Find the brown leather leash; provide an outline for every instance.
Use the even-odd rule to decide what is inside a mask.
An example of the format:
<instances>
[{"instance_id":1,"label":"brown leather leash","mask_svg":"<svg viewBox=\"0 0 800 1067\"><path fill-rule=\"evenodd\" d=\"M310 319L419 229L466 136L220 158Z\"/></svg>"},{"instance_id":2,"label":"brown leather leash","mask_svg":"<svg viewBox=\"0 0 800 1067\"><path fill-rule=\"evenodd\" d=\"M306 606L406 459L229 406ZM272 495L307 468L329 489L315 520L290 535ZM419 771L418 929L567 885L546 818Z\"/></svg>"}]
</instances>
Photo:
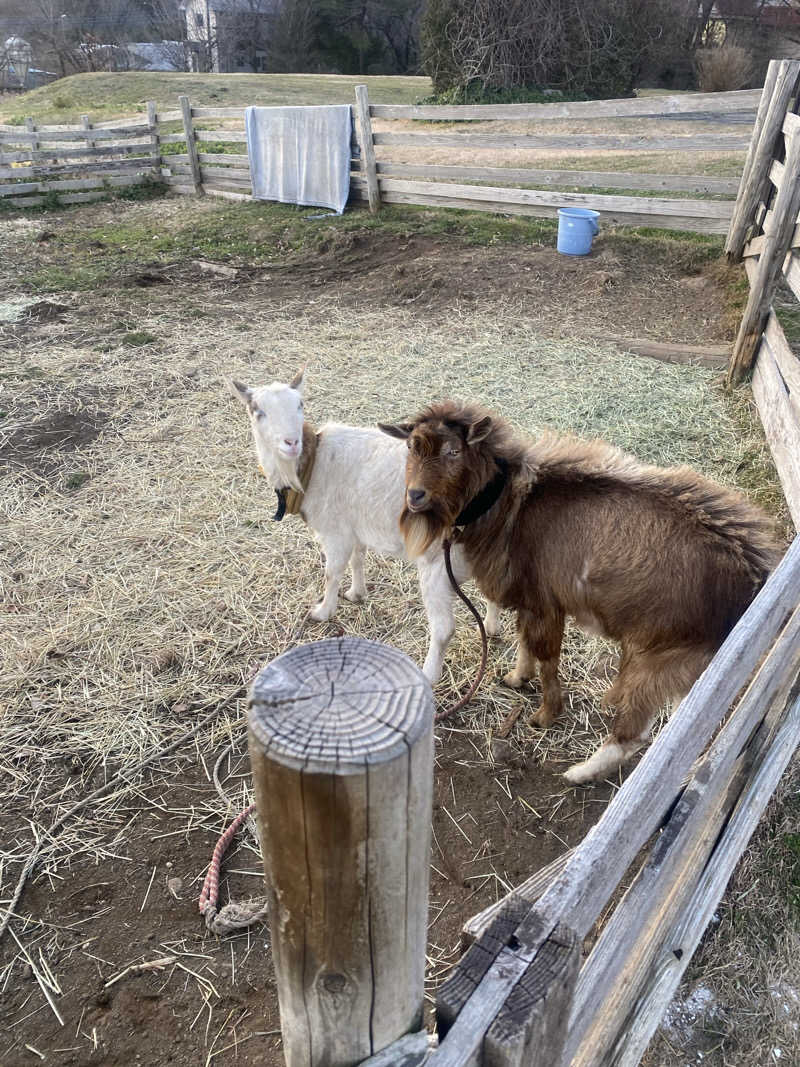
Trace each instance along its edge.
<instances>
[{"instance_id":1,"label":"brown leather leash","mask_svg":"<svg viewBox=\"0 0 800 1067\"><path fill-rule=\"evenodd\" d=\"M476 620L480 632L482 644L481 662L476 678L465 695L449 708L438 711L433 718L436 722L444 720L463 708L471 699L482 681L486 667L488 655L488 645L486 631L480 615L472 602L461 589L453 573L450 555L451 549L451 542L449 538L444 538L443 547L446 571L454 591L470 611Z\"/></svg>"}]
</instances>

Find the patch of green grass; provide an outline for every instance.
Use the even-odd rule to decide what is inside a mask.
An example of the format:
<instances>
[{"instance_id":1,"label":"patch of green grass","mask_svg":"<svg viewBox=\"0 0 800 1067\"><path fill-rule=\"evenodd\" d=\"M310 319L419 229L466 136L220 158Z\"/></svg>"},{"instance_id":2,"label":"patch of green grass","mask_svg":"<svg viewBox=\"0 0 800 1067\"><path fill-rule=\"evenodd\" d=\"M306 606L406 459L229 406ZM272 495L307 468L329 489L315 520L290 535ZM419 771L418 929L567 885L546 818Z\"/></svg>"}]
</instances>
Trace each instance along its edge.
<instances>
[{"instance_id":1,"label":"patch of green grass","mask_svg":"<svg viewBox=\"0 0 800 1067\"><path fill-rule=\"evenodd\" d=\"M130 347L140 347L158 342L157 336L147 331L131 331L123 336L121 340L123 345Z\"/></svg>"},{"instance_id":2,"label":"patch of green grass","mask_svg":"<svg viewBox=\"0 0 800 1067\"><path fill-rule=\"evenodd\" d=\"M537 244L555 245L557 222L553 219L464 211L458 209L386 205L377 216L358 209L329 219L312 219L313 209L259 201L236 203L215 202L213 209L171 216L166 227L162 219L142 217L133 221L121 216L105 225L85 228L79 215L64 221L56 238L47 245L54 262L40 266L25 277L32 292L94 289L147 265L179 262L198 258L253 267L279 263L299 254L311 255L334 252L345 258L355 235L391 236L401 240L414 236L449 237L469 245L490 246ZM697 273L722 254L722 237L646 229L605 230L604 241L619 254L640 253L643 246L673 269L686 274Z\"/></svg>"},{"instance_id":3,"label":"patch of green grass","mask_svg":"<svg viewBox=\"0 0 800 1067\"><path fill-rule=\"evenodd\" d=\"M68 476L65 481L65 487L68 489L77 489L83 486L91 477L89 473L84 471L77 471Z\"/></svg>"},{"instance_id":4,"label":"patch of green grass","mask_svg":"<svg viewBox=\"0 0 800 1067\"><path fill-rule=\"evenodd\" d=\"M81 114L88 113L93 122L144 113L148 100L154 100L159 111L176 110L179 95L187 94L194 106L224 106L354 103L354 86L366 83L372 103L413 103L431 91L430 79L424 77L376 76L245 74L209 74L131 71L116 73L97 72L73 75L19 96L4 98L0 103L0 122L8 123L31 115L39 123L79 123Z\"/></svg>"}]
</instances>

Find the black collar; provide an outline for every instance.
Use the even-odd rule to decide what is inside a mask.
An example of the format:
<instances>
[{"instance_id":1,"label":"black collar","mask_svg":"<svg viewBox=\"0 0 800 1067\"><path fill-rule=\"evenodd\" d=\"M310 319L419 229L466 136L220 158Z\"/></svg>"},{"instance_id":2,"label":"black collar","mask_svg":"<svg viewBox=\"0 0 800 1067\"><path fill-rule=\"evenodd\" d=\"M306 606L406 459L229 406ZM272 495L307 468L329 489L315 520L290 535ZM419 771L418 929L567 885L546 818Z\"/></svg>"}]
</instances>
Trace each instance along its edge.
<instances>
[{"instance_id":1,"label":"black collar","mask_svg":"<svg viewBox=\"0 0 800 1067\"><path fill-rule=\"evenodd\" d=\"M493 479L487 483L479 493L467 504L454 521L454 526L461 527L471 524L486 513L498 500L508 480L508 463L502 458L495 459L498 470Z\"/></svg>"},{"instance_id":2,"label":"black collar","mask_svg":"<svg viewBox=\"0 0 800 1067\"><path fill-rule=\"evenodd\" d=\"M286 513L286 488L275 489L275 491L278 501L277 509L273 517L273 521L281 521Z\"/></svg>"}]
</instances>

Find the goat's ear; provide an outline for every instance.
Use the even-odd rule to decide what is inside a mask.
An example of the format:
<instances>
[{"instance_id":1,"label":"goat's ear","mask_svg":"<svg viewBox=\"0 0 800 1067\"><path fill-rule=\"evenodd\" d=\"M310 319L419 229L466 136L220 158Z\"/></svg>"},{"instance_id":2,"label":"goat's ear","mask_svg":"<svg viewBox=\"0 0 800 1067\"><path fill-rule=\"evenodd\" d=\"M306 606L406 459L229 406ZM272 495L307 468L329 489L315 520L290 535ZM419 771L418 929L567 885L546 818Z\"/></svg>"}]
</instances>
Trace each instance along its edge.
<instances>
[{"instance_id":1,"label":"goat's ear","mask_svg":"<svg viewBox=\"0 0 800 1067\"><path fill-rule=\"evenodd\" d=\"M232 393L243 405L249 409L252 405L252 399L253 395L251 389L242 383L234 379L228 379L228 384Z\"/></svg>"},{"instance_id":2,"label":"goat's ear","mask_svg":"<svg viewBox=\"0 0 800 1067\"><path fill-rule=\"evenodd\" d=\"M299 392L302 397L304 389L304 378L307 364L303 364L289 383L289 387Z\"/></svg>"},{"instance_id":3,"label":"goat's ear","mask_svg":"<svg viewBox=\"0 0 800 1067\"><path fill-rule=\"evenodd\" d=\"M393 437L401 439L407 439L413 431L414 427L412 423L408 423L388 424L378 423L378 428L383 432Z\"/></svg>"},{"instance_id":4,"label":"goat's ear","mask_svg":"<svg viewBox=\"0 0 800 1067\"><path fill-rule=\"evenodd\" d=\"M471 424L467 430L466 441L468 445L476 444L485 439L492 429L492 420L490 416L484 416Z\"/></svg>"}]
</instances>

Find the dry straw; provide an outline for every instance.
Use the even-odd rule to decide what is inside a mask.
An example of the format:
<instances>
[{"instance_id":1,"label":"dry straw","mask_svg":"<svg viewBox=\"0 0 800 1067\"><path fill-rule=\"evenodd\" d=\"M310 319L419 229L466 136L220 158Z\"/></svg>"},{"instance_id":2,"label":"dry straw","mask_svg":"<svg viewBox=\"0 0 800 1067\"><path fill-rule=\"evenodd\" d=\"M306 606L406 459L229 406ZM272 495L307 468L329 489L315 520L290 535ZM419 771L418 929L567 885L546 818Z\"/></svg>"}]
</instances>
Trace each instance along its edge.
<instances>
[{"instance_id":1,"label":"dry straw","mask_svg":"<svg viewBox=\"0 0 800 1067\"><path fill-rule=\"evenodd\" d=\"M297 518L271 523L273 496L256 470L246 419L222 383L228 373L254 385L289 376L308 361L308 417L369 424L410 414L432 398L454 395L482 400L531 433L545 426L608 438L650 462L690 464L726 483L735 483L765 448L755 431L748 439L704 369L657 364L589 341L547 341L538 336L534 319L518 320L499 307L491 315L457 307L431 325L405 309L355 310L318 295L280 309L249 303L220 286L211 303L199 292L181 305L158 293L138 307L135 328L156 338L139 349L121 344L120 321L131 322L125 291L109 293L90 332L58 320L39 328L37 346L12 384L0 430L0 448L12 461L3 474L4 609L0 654L0 798L4 829L0 901L6 902L37 837L82 797L123 771L121 784L73 819L54 842L42 841L50 879L65 867L120 854L131 831L130 797L148 787L148 802L161 805L176 835L216 831L251 798L242 756L223 764L220 779L232 802L227 812L211 780L216 751L243 738L242 703L225 710L190 743L140 772L141 761L155 746L169 744L194 725L198 707L218 700L287 646L322 584L319 552L310 533ZM613 670L613 648L570 629L561 668L568 691L564 719L547 733L527 727L521 717L509 740L535 759L567 764L589 756L605 731L598 703ZM428 638L414 569L402 561L370 558L366 569L371 598L359 607L343 601L333 625L346 632L392 643L421 663ZM513 623L506 617L502 638L490 646L488 676L464 715L441 731L444 745L454 729L471 739L478 757L491 760L491 737L503 728L521 698L493 681L513 660ZM480 641L462 608L436 696L441 707L467 688L477 667ZM188 808L170 798L170 781L189 760L204 791ZM61 425L68 414L77 435L69 448L46 438L47 427ZM450 947L436 948L431 949L434 974L451 958ZM329 636L332 624L306 626L303 641ZM46 927L38 927L42 946L49 944Z\"/></svg>"}]
</instances>

